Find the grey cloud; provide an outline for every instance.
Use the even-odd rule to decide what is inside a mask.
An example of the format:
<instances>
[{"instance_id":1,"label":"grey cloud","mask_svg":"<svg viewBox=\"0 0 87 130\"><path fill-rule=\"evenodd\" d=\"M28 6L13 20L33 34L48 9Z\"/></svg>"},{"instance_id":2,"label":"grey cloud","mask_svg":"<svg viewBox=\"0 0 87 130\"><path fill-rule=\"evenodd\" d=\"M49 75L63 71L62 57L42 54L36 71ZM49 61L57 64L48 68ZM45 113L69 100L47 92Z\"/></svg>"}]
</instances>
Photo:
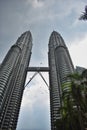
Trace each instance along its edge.
<instances>
[{"instance_id":1,"label":"grey cloud","mask_svg":"<svg viewBox=\"0 0 87 130\"><path fill-rule=\"evenodd\" d=\"M34 94L35 93L32 89L29 94L29 92L27 93L30 95L25 95L28 100L31 100L31 102L27 102L27 104L22 106L22 107L21 111L18 125L17 130L19 130L23 128L24 126L24 129L29 129L27 128L34 129L46 130L50 129L49 126L49 122L48 124L49 120L49 108L47 104L48 104L47 101L47 99L44 99L43 94L42 97L39 97L38 95L40 91L41 90L37 91L39 90L36 91L37 96L35 98L34 95L32 97L32 90ZM28 91L28 90L29 89L25 90ZM26 100L27 99L23 100L26 101Z\"/></svg>"},{"instance_id":2,"label":"grey cloud","mask_svg":"<svg viewBox=\"0 0 87 130\"><path fill-rule=\"evenodd\" d=\"M30 128L31 129L36 129L45 130L43 129L47 130L50 129L49 114L49 102L48 104L49 100L48 97L49 97L48 93L45 93L49 91L47 87L47 85L46 87L43 81L39 75L37 75L25 90L24 95L22 102L22 106L21 106L22 108L20 114L19 122L18 125L17 130L19 130L23 128L26 129ZM32 74L28 74L28 77L31 77ZM42 74L46 77L45 78L47 77L45 73Z\"/></svg>"}]
</instances>

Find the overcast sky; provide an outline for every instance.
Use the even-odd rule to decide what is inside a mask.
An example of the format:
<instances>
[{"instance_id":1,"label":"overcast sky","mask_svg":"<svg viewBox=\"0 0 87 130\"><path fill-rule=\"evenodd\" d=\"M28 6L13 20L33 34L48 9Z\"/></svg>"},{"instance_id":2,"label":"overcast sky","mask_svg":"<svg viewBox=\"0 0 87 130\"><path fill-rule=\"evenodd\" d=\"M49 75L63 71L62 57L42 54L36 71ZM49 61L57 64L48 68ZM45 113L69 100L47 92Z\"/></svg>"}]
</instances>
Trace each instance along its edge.
<instances>
[{"instance_id":1,"label":"overcast sky","mask_svg":"<svg viewBox=\"0 0 87 130\"><path fill-rule=\"evenodd\" d=\"M79 66L86 67L87 69L87 62L86 58L87 52L87 21L79 21L78 19L82 12L84 12L84 8L87 3L87 1L85 0L0 0L0 62L3 62L2 61L10 47L14 44L19 36L24 32L28 30L30 30L32 34L33 40L33 46L32 55L30 63L30 66L48 66L48 45L49 37L51 34L53 30L59 32L62 36L69 50L74 66L78 65ZM24 94L22 102L21 109L19 116L18 127L17 125L17 130L50 130L50 120L49 99L49 91L47 87L39 75L37 75L24 91ZM27 79L26 83L32 75L34 73L28 73ZM44 73L43 74L44 76L47 82L48 82L48 74Z\"/></svg>"}]
</instances>

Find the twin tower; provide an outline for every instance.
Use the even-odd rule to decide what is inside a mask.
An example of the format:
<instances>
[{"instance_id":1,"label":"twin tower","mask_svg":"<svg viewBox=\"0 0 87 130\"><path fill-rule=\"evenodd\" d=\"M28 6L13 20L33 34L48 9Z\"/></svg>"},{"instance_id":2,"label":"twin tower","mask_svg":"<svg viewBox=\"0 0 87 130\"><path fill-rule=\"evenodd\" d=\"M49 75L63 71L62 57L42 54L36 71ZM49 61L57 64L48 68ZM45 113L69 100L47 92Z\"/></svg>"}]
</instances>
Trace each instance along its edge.
<instances>
[{"instance_id":1,"label":"twin tower","mask_svg":"<svg viewBox=\"0 0 87 130\"><path fill-rule=\"evenodd\" d=\"M1 65L0 66L0 130L16 130L17 123L20 107L25 84L26 76L28 70L28 66L30 61L32 46L32 36L29 30L20 36L15 44L11 47L3 61ZM66 76L71 73L73 73L74 69L69 53L69 52L65 44L63 39L60 35L60 34L55 31L53 31L50 37L49 42L49 51L48 55L49 65L49 83L50 89L49 87L50 93L50 101L51 121L51 130L56 130L54 123L58 118L61 118L60 112L58 112L59 107L60 109L61 103L60 97L62 93L62 89L61 85L64 83L69 81L68 80L66 81Z\"/></svg>"}]
</instances>

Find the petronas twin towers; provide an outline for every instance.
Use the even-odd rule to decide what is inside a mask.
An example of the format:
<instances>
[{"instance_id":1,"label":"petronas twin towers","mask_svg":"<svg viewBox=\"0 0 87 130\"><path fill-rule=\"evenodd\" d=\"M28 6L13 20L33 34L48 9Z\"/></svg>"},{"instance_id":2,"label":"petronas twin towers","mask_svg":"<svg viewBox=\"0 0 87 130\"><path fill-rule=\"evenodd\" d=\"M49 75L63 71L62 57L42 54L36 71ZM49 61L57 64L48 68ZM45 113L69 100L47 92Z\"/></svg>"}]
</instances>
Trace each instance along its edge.
<instances>
[{"instance_id":1,"label":"petronas twin towers","mask_svg":"<svg viewBox=\"0 0 87 130\"><path fill-rule=\"evenodd\" d=\"M32 43L32 37L30 31L27 31L20 36L15 44L11 47L1 65L0 66L0 130L16 130L17 123L20 107L23 93L25 81L26 79L27 69L29 65L31 55ZM51 130L56 130L54 123L56 120L57 119L62 117L58 111L58 107L59 109L61 105L60 95L61 97L62 91L61 85L66 82L66 76L74 71L74 69L68 50L66 46L62 37L57 32L53 31L50 37L49 42L49 51L48 55L49 65L49 78L50 84L49 82L50 89L49 87L50 93L50 101L51 121Z\"/></svg>"}]
</instances>

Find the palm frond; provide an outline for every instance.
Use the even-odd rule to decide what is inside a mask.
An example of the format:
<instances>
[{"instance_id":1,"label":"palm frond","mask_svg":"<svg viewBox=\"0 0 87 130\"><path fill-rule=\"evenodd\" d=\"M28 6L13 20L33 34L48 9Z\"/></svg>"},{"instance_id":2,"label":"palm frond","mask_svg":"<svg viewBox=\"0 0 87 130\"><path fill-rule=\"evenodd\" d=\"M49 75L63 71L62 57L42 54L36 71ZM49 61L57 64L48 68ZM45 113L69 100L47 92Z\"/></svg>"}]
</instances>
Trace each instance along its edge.
<instances>
[{"instance_id":1,"label":"palm frond","mask_svg":"<svg viewBox=\"0 0 87 130\"><path fill-rule=\"evenodd\" d=\"M84 12L79 18L79 20L87 20L87 11L86 13Z\"/></svg>"}]
</instances>

